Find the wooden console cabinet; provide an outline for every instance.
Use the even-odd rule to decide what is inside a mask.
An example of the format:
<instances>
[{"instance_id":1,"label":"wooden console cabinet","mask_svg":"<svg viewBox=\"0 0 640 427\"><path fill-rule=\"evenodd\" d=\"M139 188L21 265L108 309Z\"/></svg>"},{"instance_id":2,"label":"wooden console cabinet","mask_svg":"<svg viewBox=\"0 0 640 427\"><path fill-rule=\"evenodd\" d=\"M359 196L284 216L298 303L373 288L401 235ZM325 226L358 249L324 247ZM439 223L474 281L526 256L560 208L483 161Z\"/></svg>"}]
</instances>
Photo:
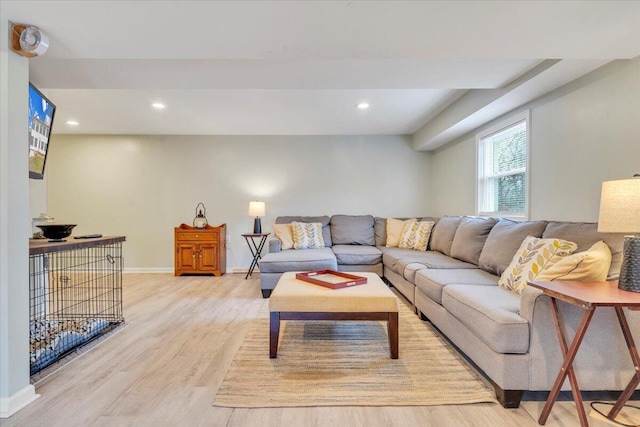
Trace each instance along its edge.
<instances>
[{"instance_id":1,"label":"wooden console cabinet","mask_svg":"<svg viewBox=\"0 0 640 427\"><path fill-rule=\"evenodd\" d=\"M175 244L175 276L179 276L183 274L212 274L220 276L226 273L226 223L216 227L208 225L204 228L195 228L186 224L182 224L174 229Z\"/></svg>"}]
</instances>

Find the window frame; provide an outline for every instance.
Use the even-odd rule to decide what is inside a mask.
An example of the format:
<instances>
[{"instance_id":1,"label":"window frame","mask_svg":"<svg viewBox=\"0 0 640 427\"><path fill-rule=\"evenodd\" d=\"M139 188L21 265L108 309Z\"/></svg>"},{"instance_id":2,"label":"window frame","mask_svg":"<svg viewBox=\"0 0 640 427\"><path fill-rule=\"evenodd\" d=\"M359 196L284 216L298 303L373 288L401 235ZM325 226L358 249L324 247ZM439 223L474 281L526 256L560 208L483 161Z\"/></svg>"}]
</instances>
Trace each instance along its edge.
<instances>
[{"instance_id":1,"label":"window frame","mask_svg":"<svg viewBox=\"0 0 640 427\"><path fill-rule=\"evenodd\" d=\"M496 217L517 220L528 220L530 216L530 193L531 171L530 163L531 141L531 133L530 110L525 110L506 119L488 128L476 133L476 146L475 203L476 215L480 217ZM481 210L480 203L484 196L484 183L486 179L484 173L484 156L483 139L512 127L523 122L525 123L526 132L525 169L524 167L525 179L525 204L524 211L520 214L514 214L514 212L505 211L487 212ZM500 176L500 173L492 176L494 177ZM510 176L513 172L508 173Z\"/></svg>"}]
</instances>

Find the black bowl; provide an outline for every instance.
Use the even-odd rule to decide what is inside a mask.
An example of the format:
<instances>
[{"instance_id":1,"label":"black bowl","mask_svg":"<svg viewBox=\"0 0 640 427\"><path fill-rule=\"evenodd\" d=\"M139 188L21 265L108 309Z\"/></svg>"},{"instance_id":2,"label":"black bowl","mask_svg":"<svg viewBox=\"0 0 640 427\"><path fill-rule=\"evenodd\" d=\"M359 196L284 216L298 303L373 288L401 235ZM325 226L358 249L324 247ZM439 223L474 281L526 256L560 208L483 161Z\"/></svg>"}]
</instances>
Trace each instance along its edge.
<instances>
[{"instance_id":1,"label":"black bowl","mask_svg":"<svg viewBox=\"0 0 640 427\"><path fill-rule=\"evenodd\" d=\"M37 225L42 231L45 238L57 240L63 239L71 235L73 228L77 225L63 224L50 224L46 225Z\"/></svg>"}]
</instances>

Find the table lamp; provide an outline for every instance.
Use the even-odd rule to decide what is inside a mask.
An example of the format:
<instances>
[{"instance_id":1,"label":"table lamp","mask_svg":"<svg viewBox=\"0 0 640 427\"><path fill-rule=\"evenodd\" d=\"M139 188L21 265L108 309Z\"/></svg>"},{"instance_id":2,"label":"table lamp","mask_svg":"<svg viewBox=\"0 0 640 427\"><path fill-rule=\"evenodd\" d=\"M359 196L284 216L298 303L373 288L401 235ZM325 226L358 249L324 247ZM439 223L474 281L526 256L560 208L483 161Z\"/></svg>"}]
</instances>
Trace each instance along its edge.
<instances>
[{"instance_id":1,"label":"table lamp","mask_svg":"<svg viewBox=\"0 0 640 427\"><path fill-rule=\"evenodd\" d=\"M251 201L249 206L249 210L248 214L252 217L255 217L254 222L254 226L253 233L257 234L261 234L261 222L260 217L265 217L265 203L257 201Z\"/></svg>"},{"instance_id":2,"label":"table lamp","mask_svg":"<svg viewBox=\"0 0 640 427\"><path fill-rule=\"evenodd\" d=\"M635 174L634 178L621 180L603 182L602 189L598 227L598 231L602 232L623 233L633 233L633 236L625 236L618 288L623 290L636 292L640 292L640 174Z\"/></svg>"}]
</instances>

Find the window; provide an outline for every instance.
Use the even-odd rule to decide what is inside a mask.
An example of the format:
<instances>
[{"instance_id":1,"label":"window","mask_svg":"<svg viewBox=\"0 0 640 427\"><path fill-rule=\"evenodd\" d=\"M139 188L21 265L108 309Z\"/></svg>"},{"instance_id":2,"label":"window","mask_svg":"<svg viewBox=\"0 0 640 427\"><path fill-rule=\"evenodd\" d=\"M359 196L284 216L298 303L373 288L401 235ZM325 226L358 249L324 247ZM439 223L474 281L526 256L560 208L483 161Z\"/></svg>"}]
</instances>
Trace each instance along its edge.
<instances>
[{"instance_id":1,"label":"window","mask_svg":"<svg viewBox=\"0 0 640 427\"><path fill-rule=\"evenodd\" d=\"M476 135L478 179L477 184L477 215L482 216L507 217L519 219L528 219L528 176L529 112L527 111Z\"/></svg>"}]
</instances>

